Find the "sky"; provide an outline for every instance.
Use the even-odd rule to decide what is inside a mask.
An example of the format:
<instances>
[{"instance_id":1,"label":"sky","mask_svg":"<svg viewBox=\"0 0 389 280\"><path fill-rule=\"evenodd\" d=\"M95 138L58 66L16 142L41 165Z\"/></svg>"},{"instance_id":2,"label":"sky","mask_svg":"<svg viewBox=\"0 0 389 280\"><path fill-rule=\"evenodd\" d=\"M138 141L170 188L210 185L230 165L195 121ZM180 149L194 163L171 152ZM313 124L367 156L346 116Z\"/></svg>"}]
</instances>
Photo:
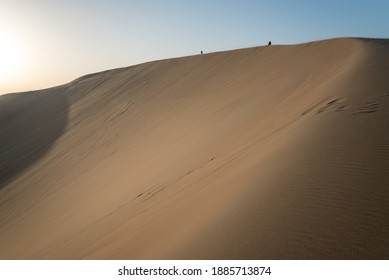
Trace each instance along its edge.
<instances>
[{"instance_id":1,"label":"sky","mask_svg":"<svg viewBox=\"0 0 389 280\"><path fill-rule=\"evenodd\" d=\"M0 94L21 91L27 91L64 84L86 74L132 65L154 60L198 54L202 51L211 52L264 45L270 40L275 44L293 44L338 37L360 37L389 38L389 0L316 0L129 0L0 0Z\"/></svg>"}]
</instances>

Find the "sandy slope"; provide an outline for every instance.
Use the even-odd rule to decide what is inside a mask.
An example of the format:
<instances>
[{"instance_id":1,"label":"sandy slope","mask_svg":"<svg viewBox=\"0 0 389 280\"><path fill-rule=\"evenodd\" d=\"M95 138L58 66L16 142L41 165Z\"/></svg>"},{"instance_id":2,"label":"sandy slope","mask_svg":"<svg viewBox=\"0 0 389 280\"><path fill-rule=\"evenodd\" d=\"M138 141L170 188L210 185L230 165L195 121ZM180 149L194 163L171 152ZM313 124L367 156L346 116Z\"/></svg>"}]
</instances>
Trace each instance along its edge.
<instances>
[{"instance_id":1,"label":"sandy slope","mask_svg":"<svg viewBox=\"0 0 389 280\"><path fill-rule=\"evenodd\" d=\"M0 97L0 259L174 259L178 258L213 259L381 259L389 256L389 40L336 39L291 46L260 47L159 61L89 75L57 88Z\"/></svg>"}]
</instances>

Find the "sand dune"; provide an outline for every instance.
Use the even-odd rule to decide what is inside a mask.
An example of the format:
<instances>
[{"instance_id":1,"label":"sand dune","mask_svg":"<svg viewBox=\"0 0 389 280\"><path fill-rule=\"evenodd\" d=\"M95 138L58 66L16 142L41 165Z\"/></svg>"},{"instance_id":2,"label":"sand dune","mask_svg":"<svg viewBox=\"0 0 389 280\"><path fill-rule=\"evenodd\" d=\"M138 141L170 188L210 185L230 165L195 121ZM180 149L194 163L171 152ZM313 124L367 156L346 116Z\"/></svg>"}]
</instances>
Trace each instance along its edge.
<instances>
[{"instance_id":1,"label":"sand dune","mask_svg":"<svg viewBox=\"0 0 389 280\"><path fill-rule=\"evenodd\" d=\"M0 96L0 258L5 259L384 259L389 257L389 41L343 38L290 46L261 47L164 60L88 75L62 86L35 92Z\"/></svg>"}]
</instances>

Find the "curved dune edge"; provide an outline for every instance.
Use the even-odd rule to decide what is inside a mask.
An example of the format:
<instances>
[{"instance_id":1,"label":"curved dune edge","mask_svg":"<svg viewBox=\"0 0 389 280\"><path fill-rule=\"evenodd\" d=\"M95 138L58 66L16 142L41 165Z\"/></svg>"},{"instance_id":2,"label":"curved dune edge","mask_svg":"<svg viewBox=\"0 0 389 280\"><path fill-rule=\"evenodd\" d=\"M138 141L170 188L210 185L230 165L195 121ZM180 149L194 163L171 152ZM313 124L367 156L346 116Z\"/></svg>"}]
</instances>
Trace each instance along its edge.
<instances>
[{"instance_id":1,"label":"curved dune edge","mask_svg":"<svg viewBox=\"0 0 389 280\"><path fill-rule=\"evenodd\" d=\"M389 104L389 42L384 40L351 39L343 38L290 46L260 47L159 61L88 75L61 87L68 103L66 128L46 153L0 190L0 258L5 259L380 259L389 257L388 239L389 193L389 134L388 130Z\"/></svg>"}]
</instances>

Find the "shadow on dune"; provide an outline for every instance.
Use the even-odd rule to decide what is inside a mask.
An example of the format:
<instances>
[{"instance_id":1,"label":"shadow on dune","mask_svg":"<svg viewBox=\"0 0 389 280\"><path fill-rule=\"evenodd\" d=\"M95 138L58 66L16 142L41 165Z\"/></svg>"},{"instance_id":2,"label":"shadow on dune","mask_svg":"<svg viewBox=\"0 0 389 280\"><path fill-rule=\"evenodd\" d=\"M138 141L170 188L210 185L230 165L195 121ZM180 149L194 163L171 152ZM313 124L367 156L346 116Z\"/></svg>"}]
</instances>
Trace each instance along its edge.
<instances>
[{"instance_id":1,"label":"shadow on dune","mask_svg":"<svg viewBox=\"0 0 389 280\"><path fill-rule=\"evenodd\" d=\"M59 87L26 93L17 93L0 96L0 188L5 187L8 183L34 163L45 155L58 137L62 134L66 126L68 111L68 104L63 87Z\"/></svg>"}]
</instances>

